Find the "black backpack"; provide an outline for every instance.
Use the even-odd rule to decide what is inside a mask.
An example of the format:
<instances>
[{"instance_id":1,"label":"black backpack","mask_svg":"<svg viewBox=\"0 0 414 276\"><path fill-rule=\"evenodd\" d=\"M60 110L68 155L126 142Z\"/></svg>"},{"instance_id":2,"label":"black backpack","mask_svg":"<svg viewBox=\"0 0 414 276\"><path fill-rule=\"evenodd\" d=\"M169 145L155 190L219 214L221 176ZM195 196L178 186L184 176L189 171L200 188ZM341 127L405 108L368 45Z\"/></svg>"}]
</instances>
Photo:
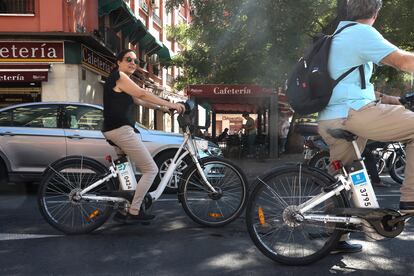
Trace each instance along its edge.
<instances>
[{"instance_id":1,"label":"black backpack","mask_svg":"<svg viewBox=\"0 0 414 276\"><path fill-rule=\"evenodd\" d=\"M357 23L350 23L340 29L332 35L322 35L314 41L313 45L307 50L305 56L300 59L295 66L288 79L286 95L289 103L295 112L301 115L305 115L315 113L324 109L328 104L335 86L343 79L356 69L359 68L361 80L361 88L366 89L365 80L364 69L363 65L357 66L350 69L339 77L336 81L330 77L328 70L328 61L331 43L335 35L339 33L346 28L354 25Z\"/></svg>"}]
</instances>

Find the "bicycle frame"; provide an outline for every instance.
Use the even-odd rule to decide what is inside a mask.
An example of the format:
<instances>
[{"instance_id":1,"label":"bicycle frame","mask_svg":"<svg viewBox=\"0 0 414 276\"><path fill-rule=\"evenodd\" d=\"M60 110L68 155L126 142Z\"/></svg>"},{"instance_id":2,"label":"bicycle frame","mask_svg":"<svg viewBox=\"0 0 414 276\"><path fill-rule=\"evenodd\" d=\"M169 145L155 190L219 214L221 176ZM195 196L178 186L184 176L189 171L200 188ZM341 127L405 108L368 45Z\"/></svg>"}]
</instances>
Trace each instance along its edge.
<instances>
[{"instance_id":1,"label":"bicycle frame","mask_svg":"<svg viewBox=\"0 0 414 276\"><path fill-rule=\"evenodd\" d=\"M297 215L297 219L304 220L302 219L324 222L332 222L350 224L360 224L364 222L364 219L353 217L345 217L325 215L305 214L310 211L316 206L336 195L340 194L344 190L353 192L351 198L354 204L358 208L379 208L379 206L375 193L369 180L368 174L356 141L352 141L353 146L363 171L358 171L359 175L363 174L362 178L365 182L361 183L353 182L352 177L356 175L352 173L349 174L342 166L342 174L337 174L337 184L335 188L328 192L324 192L297 206L298 213L302 215ZM358 184L363 187L359 189Z\"/></svg>"},{"instance_id":2,"label":"bicycle frame","mask_svg":"<svg viewBox=\"0 0 414 276\"><path fill-rule=\"evenodd\" d=\"M190 154L191 157L196 166L198 171L204 182L211 191L213 193L217 193L217 192L207 179L199 162L199 157L196 149L197 149L196 143L192 136L188 127L184 133L184 139L171 162L166 172L162 178L156 190L149 193L149 194L154 202L161 196L167 185L173 176L173 174L177 167L180 163L183 158ZM95 182L86 188L82 190L79 194L79 198L100 201L124 202L127 200L120 197L104 196L90 195L85 194L112 178L118 178L119 172L115 165L113 161L110 167L109 166L110 173L101 179Z\"/></svg>"}]
</instances>

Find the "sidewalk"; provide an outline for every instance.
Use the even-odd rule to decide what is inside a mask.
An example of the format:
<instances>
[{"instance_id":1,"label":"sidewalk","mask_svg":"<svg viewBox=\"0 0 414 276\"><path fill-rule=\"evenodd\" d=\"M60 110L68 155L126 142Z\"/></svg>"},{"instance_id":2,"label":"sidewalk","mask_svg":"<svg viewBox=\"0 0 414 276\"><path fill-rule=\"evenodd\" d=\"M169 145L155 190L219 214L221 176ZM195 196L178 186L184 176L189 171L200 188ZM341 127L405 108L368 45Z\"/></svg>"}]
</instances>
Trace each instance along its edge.
<instances>
[{"instance_id":1,"label":"sidewalk","mask_svg":"<svg viewBox=\"0 0 414 276\"><path fill-rule=\"evenodd\" d=\"M263 161L258 161L254 159L246 159L248 158L240 159L229 159L234 163L240 167L246 175L250 184L258 176L264 173L274 167L288 163L294 163L303 162L303 154L301 153L299 154L283 154L277 159L267 159Z\"/></svg>"}]
</instances>

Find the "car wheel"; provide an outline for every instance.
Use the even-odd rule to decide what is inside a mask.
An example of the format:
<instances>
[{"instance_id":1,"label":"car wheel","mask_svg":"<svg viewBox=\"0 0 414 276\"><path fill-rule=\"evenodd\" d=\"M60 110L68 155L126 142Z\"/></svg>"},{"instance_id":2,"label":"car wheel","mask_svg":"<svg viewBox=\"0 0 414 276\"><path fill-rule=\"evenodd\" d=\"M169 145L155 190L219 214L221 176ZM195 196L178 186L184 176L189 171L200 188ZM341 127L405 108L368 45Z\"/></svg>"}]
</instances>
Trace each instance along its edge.
<instances>
[{"instance_id":1,"label":"car wheel","mask_svg":"<svg viewBox=\"0 0 414 276\"><path fill-rule=\"evenodd\" d=\"M170 194L177 193L179 183L184 171L192 164L191 156L186 156L181 162L174 173L172 179L168 182L166 187L165 192ZM154 184L151 190L155 190L158 186L162 178L166 172L176 152L174 151L169 151L161 154L154 159L159 169L159 172L154 182Z\"/></svg>"}]
</instances>

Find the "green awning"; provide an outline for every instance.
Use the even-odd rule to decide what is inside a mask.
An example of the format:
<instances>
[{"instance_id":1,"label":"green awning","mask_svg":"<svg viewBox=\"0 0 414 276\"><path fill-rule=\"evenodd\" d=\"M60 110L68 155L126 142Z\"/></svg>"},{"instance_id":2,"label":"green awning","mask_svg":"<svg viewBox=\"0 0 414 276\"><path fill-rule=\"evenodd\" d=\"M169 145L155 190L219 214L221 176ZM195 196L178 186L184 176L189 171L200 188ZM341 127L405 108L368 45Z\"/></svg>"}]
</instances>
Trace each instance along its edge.
<instances>
[{"instance_id":1,"label":"green awning","mask_svg":"<svg viewBox=\"0 0 414 276\"><path fill-rule=\"evenodd\" d=\"M128 38L132 44L135 44L142 38L147 34L147 30L144 24L140 20L136 18L133 12L127 4L122 0L99 0L99 6L98 13L100 17L108 14L113 13L115 17L113 28L116 31L122 31L123 35Z\"/></svg>"},{"instance_id":2,"label":"green awning","mask_svg":"<svg viewBox=\"0 0 414 276\"><path fill-rule=\"evenodd\" d=\"M161 63L163 63L171 61L170 51L169 51L168 47L164 44L163 43L163 47L155 53L157 54L159 58Z\"/></svg>"},{"instance_id":3,"label":"green awning","mask_svg":"<svg viewBox=\"0 0 414 276\"><path fill-rule=\"evenodd\" d=\"M99 0L99 8L98 13L100 17L106 15L113 13L115 18L113 28L117 32L122 31L123 35L129 39L132 44L139 43L140 49L144 49L149 56L153 54L157 53L161 62L165 62L171 60L171 57L168 48L160 41L148 32L144 24L137 18L135 16L133 12L127 4L122 0Z\"/></svg>"},{"instance_id":4,"label":"green awning","mask_svg":"<svg viewBox=\"0 0 414 276\"><path fill-rule=\"evenodd\" d=\"M159 50L163 47L163 43L161 42L149 33L148 33L138 41L141 49L145 49L146 50L146 54L150 56Z\"/></svg>"}]
</instances>

